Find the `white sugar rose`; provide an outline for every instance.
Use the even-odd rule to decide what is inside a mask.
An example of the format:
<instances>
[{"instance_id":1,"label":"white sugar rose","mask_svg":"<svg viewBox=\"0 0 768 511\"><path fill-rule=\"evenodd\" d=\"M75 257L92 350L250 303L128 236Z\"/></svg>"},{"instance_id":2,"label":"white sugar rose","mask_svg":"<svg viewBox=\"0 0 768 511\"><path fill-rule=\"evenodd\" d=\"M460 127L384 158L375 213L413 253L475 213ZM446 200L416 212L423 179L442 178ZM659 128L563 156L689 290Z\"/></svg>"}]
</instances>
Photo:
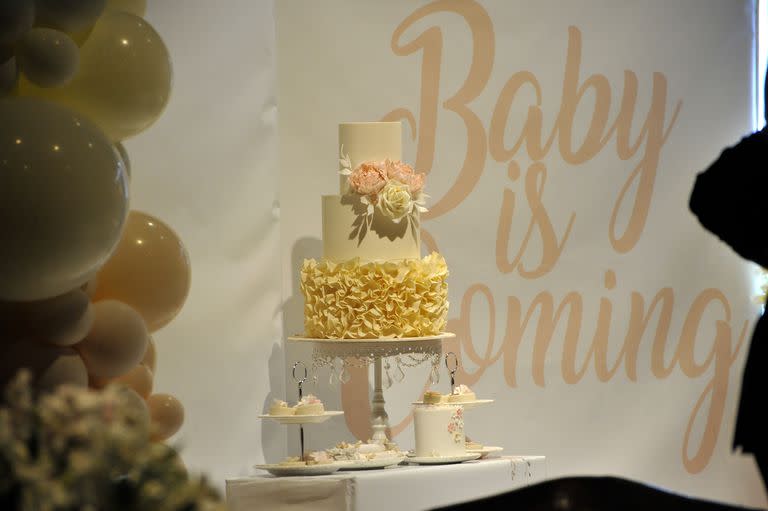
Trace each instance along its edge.
<instances>
[{"instance_id":1,"label":"white sugar rose","mask_svg":"<svg viewBox=\"0 0 768 511\"><path fill-rule=\"evenodd\" d=\"M413 201L409 190L409 186L394 180L390 180L379 194L378 207L383 214L391 219L398 224L400 220L412 211L413 207Z\"/></svg>"}]
</instances>

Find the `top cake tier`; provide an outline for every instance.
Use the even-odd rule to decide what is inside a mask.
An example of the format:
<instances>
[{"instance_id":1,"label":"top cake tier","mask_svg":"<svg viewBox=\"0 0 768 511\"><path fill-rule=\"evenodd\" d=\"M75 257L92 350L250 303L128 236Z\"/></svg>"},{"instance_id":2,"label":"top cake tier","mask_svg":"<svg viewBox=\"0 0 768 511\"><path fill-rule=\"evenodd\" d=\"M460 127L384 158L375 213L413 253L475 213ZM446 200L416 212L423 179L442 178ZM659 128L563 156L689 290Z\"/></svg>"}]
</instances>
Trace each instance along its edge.
<instances>
[{"instance_id":1,"label":"top cake tier","mask_svg":"<svg viewBox=\"0 0 768 511\"><path fill-rule=\"evenodd\" d=\"M361 122L339 124L339 157L340 195L327 195L322 197L323 256L334 263L357 259L363 262L404 260L420 258L420 212L425 211L423 189L424 175L418 173L409 165L401 161L401 122Z\"/></svg>"},{"instance_id":2,"label":"top cake tier","mask_svg":"<svg viewBox=\"0 0 768 511\"><path fill-rule=\"evenodd\" d=\"M343 123L339 125L339 140L340 152L349 157L352 169L356 168L362 163L369 161L400 160L402 153L402 133L401 122L356 122L352 123ZM341 175L339 193L343 195L348 193L347 176Z\"/></svg>"}]
</instances>

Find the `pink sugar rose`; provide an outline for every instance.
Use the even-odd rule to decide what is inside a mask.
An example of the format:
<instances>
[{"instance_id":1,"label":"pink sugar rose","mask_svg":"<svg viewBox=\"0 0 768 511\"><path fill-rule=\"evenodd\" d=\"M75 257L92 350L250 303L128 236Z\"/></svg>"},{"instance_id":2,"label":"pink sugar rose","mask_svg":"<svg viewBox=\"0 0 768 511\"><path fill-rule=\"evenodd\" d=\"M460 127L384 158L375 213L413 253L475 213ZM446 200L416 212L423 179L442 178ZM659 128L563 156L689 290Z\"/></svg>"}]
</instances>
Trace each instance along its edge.
<instances>
[{"instance_id":1,"label":"pink sugar rose","mask_svg":"<svg viewBox=\"0 0 768 511\"><path fill-rule=\"evenodd\" d=\"M422 189L424 181L424 175L415 173L414 169L409 165L398 160L396 161L386 160L384 163L386 168L387 178L395 180L408 186L411 193L414 194L418 192Z\"/></svg>"},{"instance_id":2,"label":"pink sugar rose","mask_svg":"<svg viewBox=\"0 0 768 511\"><path fill-rule=\"evenodd\" d=\"M357 167L348 177L348 183L351 189L355 192L362 195L375 195L384 187L387 181L387 176L385 171L381 162L364 162Z\"/></svg>"}]
</instances>

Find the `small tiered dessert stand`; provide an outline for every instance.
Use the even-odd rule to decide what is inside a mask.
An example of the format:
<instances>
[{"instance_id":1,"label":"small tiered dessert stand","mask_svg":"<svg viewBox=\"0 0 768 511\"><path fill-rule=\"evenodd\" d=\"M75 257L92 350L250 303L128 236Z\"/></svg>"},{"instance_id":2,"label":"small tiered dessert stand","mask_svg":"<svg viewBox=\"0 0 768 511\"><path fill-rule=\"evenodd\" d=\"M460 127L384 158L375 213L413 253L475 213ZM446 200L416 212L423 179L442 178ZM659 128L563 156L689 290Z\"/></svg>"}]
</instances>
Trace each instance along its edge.
<instances>
[{"instance_id":1,"label":"small tiered dessert stand","mask_svg":"<svg viewBox=\"0 0 768 511\"><path fill-rule=\"evenodd\" d=\"M284 425L299 424L301 461L305 459L304 424L315 424L324 422L330 418L336 416L343 415L344 411L324 411L323 414L313 415L259 415L259 419L269 419L274 420ZM294 363L292 373L294 379L297 383L298 387L298 399L301 400L303 396L303 385L308 377L308 371L305 365L300 361ZM303 377L299 378L296 373L296 368L300 365L303 367L304 373Z\"/></svg>"},{"instance_id":2,"label":"small tiered dessert stand","mask_svg":"<svg viewBox=\"0 0 768 511\"><path fill-rule=\"evenodd\" d=\"M432 364L430 380L435 385L439 380L439 366L442 349L442 340L455 337L453 333L446 332L434 336L402 338L368 339L325 339L294 336L288 337L288 341L313 343L313 369L330 365L332 381L335 377L342 383L349 381L349 367L367 367L373 364L374 372L374 390L371 402L371 424L373 432L371 441L385 444L388 440L389 419L384 400L384 388L390 386L393 381L402 381L405 376L404 368L414 367L428 361ZM341 360L341 366L336 373L337 361Z\"/></svg>"}]
</instances>

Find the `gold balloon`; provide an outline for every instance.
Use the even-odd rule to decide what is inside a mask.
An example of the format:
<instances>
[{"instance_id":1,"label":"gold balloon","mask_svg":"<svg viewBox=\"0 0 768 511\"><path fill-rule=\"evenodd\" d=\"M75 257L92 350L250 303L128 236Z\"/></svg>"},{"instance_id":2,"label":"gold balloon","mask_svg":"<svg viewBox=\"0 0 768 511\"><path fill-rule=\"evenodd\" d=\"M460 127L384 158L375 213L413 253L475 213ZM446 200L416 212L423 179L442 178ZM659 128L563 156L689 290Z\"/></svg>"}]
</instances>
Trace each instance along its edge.
<instances>
[{"instance_id":1,"label":"gold balloon","mask_svg":"<svg viewBox=\"0 0 768 511\"><path fill-rule=\"evenodd\" d=\"M0 46L10 45L14 43L25 33L32 27L35 16L35 8L33 0L5 0L0 7Z\"/></svg>"},{"instance_id":2,"label":"gold balloon","mask_svg":"<svg viewBox=\"0 0 768 511\"><path fill-rule=\"evenodd\" d=\"M104 10L107 0L36 0L35 4L36 10L36 22L43 26L56 28L68 32L75 32L83 30L94 24Z\"/></svg>"},{"instance_id":3,"label":"gold balloon","mask_svg":"<svg viewBox=\"0 0 768 511\"><path fill-rule=\"evenodd\" d=\"M38 99L13 97L0 100L0 235L0 301L33 301L60 295L78 287L91 279L108 258L119 240L128 210L128 183L122 162L117 156L112 144L96 126L83 116L50 102Z\"/></svg>"},{"instance_id":4,"label":"gold balloon","mask_svg":"<svg viewBox=\"0 0 768 511\"><path fill-rule=\"evenodd\" d=\"M173 396L168 394L153 394L147 400L151 423L151 440L158 441L166 440L178 431L183 423L184 417L184 409L180 401Z\"/></svg>"},{"instance_id":5,"label":"gold balloon","mask_svg":"<svg viewBox=\"0 0 768 511\"><path fill-rule=\"evenodd\" d=\"M141 362L144 365L148 367L153 374L155 373L156 369L156 348L154 340L151 334L148 339L148 345L144 357Z\"/></svg>"},{"instance_id":6,"label":"gold balloon","mask_svg":"<svg viewBox=\"0 0 768 511\"><path fill-rule=\"evenodd\" d=\"M0 361L0 387L12 379L20 368L25 368L31 371L35 388L45 391L54 390L58 385L69 384L86 387L88 380L88 376L83 361L76 351L71 348L51 346L32 342L19 341L3 346Z\"/></svg>"},{"instance_id":7,"label":"gold balloon","mask_svg":"<svg viewBox=\"0 0 768 511\"><path fill-rule=\"evenodd\" d=\"M114 380L115 382L126 386L134 391L144 399L148 398L152 391L153 385L153 374L146 365L139 364L128 372Z\"/></svg>"},{"instance_id":8,"label":"gold balloon","mask_svg":"<svg viewBox=\"0 0 768 511\"><path fill-rule=\"evenodd\" d=\"M140 362L146 350L148 334L144 322L139 314L133 309L127 305L113 300L107 300L93 304L94 319L92 328L83 341L75 345L83 358L89 374L100 379L111 379L125 374Z\"/></svg>"},{"instance_id":9,"label":"gold balloon","mask_svg":"<svg viewBox=\"0 0 768 511\"><path fill-rule=\"evenodd\" d=\"M62 87L47 89L36 87L22 76L19 85L19 94L51 99L87 116L99 126L113 142L122 140L138 133L150 126L161 114L168 100L171 87L171 65L167 48L158 34L145 20L132 14L108 9L97 22L80 49L80 69L70 83Z\"/></svg>"},{"instance_id":10,"label":"gold balloon","mask_svg":"<svg viewBox=\"0 0 768 511\"><path fill-rule=\"evenodd\" d=\"M59 87L70 81L77 71L79 63L79 49L76 43L66 34L57 30L45 28L33 28L20 39L16 47L16 56L19 69L29 81L40 87Z\"/></svg>"},{"instance_id":11,"label":"gold balloon","mask_svg":"<svg viewBox=\"0 0 768 511\"><path fill-rule=\"evenodd\" d=\"M126 222L122 237L114 253L99 272L94 300L115 299L130 305L142 315L150 332L154 332L172 320L183 306L190 288L190 264L186 250L176 234L166 224L154 217L138 211L131 211Z\"/></svg>"},{"instance_id":12,"label":"gold balloon","mask_svg":"<svg viewBox=\"0 0 768 511\"><path fill-rule=\"evenodd\" d=\"M140 17L144 16L146 12L146 8L147 4L146 0L107 0L107 9L121 11L130 13Z\"/></svg>"},{"instance_id":13,"label":"gold balloon","mask_svg":"<svg viewBox=\"0 0 768 511\"><path fill-rule=\"evenodd\" d=\"M79 288L68 293L52 298L39 301L27 302L0 302L0 331L10 332L13 337L28 340L41 341L60 346L70 346L83 340L91 328L93 321L93 316L91 304L88 295Z\"/></svg>"}]
</instances>

